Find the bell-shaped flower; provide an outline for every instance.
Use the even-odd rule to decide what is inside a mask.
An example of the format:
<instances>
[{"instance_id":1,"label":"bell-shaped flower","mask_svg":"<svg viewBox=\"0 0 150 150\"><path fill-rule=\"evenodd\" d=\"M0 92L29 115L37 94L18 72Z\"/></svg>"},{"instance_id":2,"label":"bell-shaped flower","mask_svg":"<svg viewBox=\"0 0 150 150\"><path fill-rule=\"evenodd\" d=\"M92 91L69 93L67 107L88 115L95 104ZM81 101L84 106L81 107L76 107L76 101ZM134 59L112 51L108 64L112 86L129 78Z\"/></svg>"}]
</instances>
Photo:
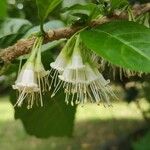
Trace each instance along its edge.
<instances>
[{"instance_id":1,"label":"bell-shaped flower","mask_svg":"<svg viewBox=\"0 0 150 150\"><path fill-rule=\"evenodd\" d=\"M74 105L75 98L76 99L83 99L83 95L84 95L82 91L83 91L86 86L86 82L85 67L82 56L79 46L80 42L79 40L79 36L77 36L76 42L73 50L72 55L68 63L68 64L61 75L59 75L59 79L60 79L59 83L56 87L52 95L53 97L59 89L61 84L65 90L66 96L66 100L65 98L66 103L69 103L70 96L71 98L71 104ZM76 100L76 104L77 102L79 100Z\"/></svg>"},{"instance_id":2,"label":"bell-shaped flower","mask_svg":"<svg viewBox=\"0 0 150 150\"><path fill-rule=\"evenodd\" d=\"M86 86L86 76L84 68L72 69L68 67L64 70L64 71L62 75L59 75L59 80L63 82L63 88L65 89L66 97L66 103L70 102L69 101L70 96L72 96L72 100L71 101L72 105L73 105L75 97L77 96L77 99L83 99L83 93ZM53 93L55 95L58 90L57 88L57 90L55 89Z\"/></svg>"},{"instance_id":3,"label":"bell-shaped flower","mask_svg":"<svg viewBox=\"0 0 150 150\"><path fill-rule=\"evenodd\" d=\"M15 105L15 106L18 105L16 106L21 106L23 102L27 97L28 99L28 107L32 107L34 102L35 91L36 92L40 91L39 90L37 81L37 77L35 73L34 67L34 63L30 62L26 62L26 63L22 68L20 73L19 74L15 83L15 85L13 85L13 89L17 89L19 92L19 97Z\"/></svg>"},{"instance_id":4,"label":"bell-shaped flower","mask_svg":"<svg viewBox=\"0 0 150 150\"><path fill-rule=\"evenodd\" d=\"M105 102L103 103L109 106L111 105L110 101L110 97L115 97L115 95L112 90L110 86L108 85L110 81L109 80L105 80L104 78L97 68L92 65L88 63L86 65L86 70L87 86L88 87L87 90L88 90L87 94L89 98L92 102L96 102L98 105L101 101Z\"/></svg>"},{"instance_id":5,"label":"bell-shaped flower","mask_svg":"<svg viewBox=\"0 0 150 150\"><path fill-rule=\"evenodd\" d=\"M63 72L64 68L66 67L68 60L67 56L66 49L62 49L62 50L58 56L57 57L55 61L50 64L51 68L58 71L59 72Z\"/></svg>"},{"instance_id":6,"label":"bell-shaped flower","mask_svg":"<svg viewBox=\"0 0 150 150\"><path fill-rule=\"evenodd\" d=\"M55 61L50 64L51 69L50 71L50 75L52 79L51 82L50 89L53 83L54 87L57 85L58 77L59 74L62 74L67 65L70 58L70 50L72 49L72 45L74 41L74 37L73 37L69 39L64 47L61 51L60 53L55 60Z\"/></svg>"},{"instance_id":7,"label":"bell-shaped flower","mask_svg":"<svg viewBox=\"0 0 150 150\"><path fill-rule=\"evenodd\" d=\"M65 67L66 67L68 60L66 53L66 51L67 50L63 49L56 59L54 63L53 61L50 65L51 66L50 75L52 79L51 78L50 90L53 84L55 88L56 85L58 80L58 75L63 72Z\"/></svg>"},{"instance_id":8,"label":"bell-shaped flower","mask_svg":"<svg viewBox=\"0 0 150 150\"><path fill-rule=\"evenodd\" d=\"M43 92L47 91L49 88L49 81L48 79L49 75L49 71L46 71L42 63L41 56L41 47L38 48L37 56L35 62L35 72L37 76L38 85L39 89L40 98L41 106L43 106L42 93Z\"/></svg>"},{"instance_id":9,"label":"bell-shaped flower","mask_svg":"<svg viewBox=\"0 0 150 150\"><path fill-rule=\"evenodd\" d=\"M64 89L64 91L66 95L65 101L67 104L71 101L71 105L78 104L80 103L83 104L88 101L94 102L98 104L103 100L104 104L111 105L110 101L110 97L115 97L115 95L112 90L110 86L108 85L110 81L109 80L105 80L99 70L98 58L97 55L96 55L91 52L90 51L90 55L84 51L84 49L81 50L81 46L80 43L81 43L79 35L77 35L75 44L69 59L64 57L64 59L65 65L64 65L62 70L58 74L59 79L57 84L57 80L55 80L55 88L51 96L53 97L59 90L62 86ZM59 67L57 67L57 70L60 70Z\"/></svg>"},{"instance_id":10,"label":"bell-shaped flower","mask_svg":"<svg viewBox=\"0 0 150 150\"><path fill-rule=\"evenodd\" d=\"M84 73L85 65L83 63L82 55L80 50L79 47L79 36L76 41L76 43L71 57L68 63L68 64L64 70L65 71L61 74L63 75L59 75L59 78L63 81L71 83L83 82L83 79L85 83L85 71Z\"/></svg>"},{"instance_id":11,"label":"bell-shaped flower","mask_svg":"<svg viewBox=\"0 0 150 150\"><path fill-rule=\"evenodd\" d=\"M48 78L50 71L47 70L47 72L45 69L42 62L41 53L41 47L39 47L37 54L37 56L35 62L35 71L37 75L38 81L39 86L42 91L46 91L47 90L49 86L48 81L49 83Z\"/></svg>"},{"instance_id":12,"label":"bell-shaped flower","mask_svg":"<svg viewBox=\"0 0 150 150\"><path fill-rule=\"evenodd\" d=\"M40 92L40 98L41 106L43 106L42 96L41 91L41 83L40 79L42 78L43 79L47 74L47 72L45 71L41 61L41 51L41 47L43 39L41 38L37 38L34 44L30 55L26 62L22 68L19 74L18 75L17 79L15 83L15 85L13 85L13 88L18 90L19 92L19 96L17 101L15 105L16 106L21 106L23 102L23 101L27 100L27 104L28 108L32 108L33 104L36 102L37 106L38 105L38 101L37 100L39 99L38 96ZM39 49L40 49L40 51L38 51ZM43 84L42 85L43 87Z\"/></svg>"}]
</instances>

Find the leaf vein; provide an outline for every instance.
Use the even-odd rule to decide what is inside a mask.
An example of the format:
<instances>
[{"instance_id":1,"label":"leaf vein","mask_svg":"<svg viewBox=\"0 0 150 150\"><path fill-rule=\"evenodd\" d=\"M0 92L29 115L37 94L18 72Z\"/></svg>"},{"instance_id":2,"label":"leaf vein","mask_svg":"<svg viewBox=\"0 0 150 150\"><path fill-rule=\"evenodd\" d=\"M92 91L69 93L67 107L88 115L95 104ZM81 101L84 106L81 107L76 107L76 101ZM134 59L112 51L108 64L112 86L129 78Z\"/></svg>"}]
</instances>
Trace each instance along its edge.
<instances>
[{"instance_id":1,"label":"leaf vein","mask_svg":"<svg viewBox=\"0 0 150 150\"><path fill-rule=\"evenodd\" d=\"M146 56L145 54L141 52L134 46L130 44L130 42L123 40L125 39L119 38L118 37L107 32L99 29L100 30L94 30L100 33L104 33L110 36L110 38L113 38L119 41L127 46L131 48L136 52L144 57L150 61L150 57Z\"/></svg>"}]
</instances>

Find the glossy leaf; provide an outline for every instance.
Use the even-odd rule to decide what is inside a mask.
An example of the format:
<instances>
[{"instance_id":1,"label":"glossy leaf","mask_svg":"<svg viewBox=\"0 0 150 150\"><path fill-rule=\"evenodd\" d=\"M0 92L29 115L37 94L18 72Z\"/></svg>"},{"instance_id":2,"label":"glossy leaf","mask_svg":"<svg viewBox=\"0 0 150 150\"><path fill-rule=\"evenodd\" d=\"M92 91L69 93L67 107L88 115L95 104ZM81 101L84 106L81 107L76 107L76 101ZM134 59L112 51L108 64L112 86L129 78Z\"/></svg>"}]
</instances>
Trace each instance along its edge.
<instances>
[{"instance_id":1,"label":"glossy leaf","mask_svg":"<svg viewBox=\"0 0 150 150\"><path fill-rule=\"evenodd\" d=\"M81 15L85 15L89 17L90 19L90 20L95 18L101 14L102 10L102 8L98 5L91 3L87 3L89 4L80 5L82 4L77 4L70 7L65 8L64 11L68 13L66 14L72 15L79 16L79 14Z\"/></svg>"},{"instance_id":2,"label":"glossy leaf","mask_svg":"<svg viewBox=\"0 0 150 150\"><path fill-rule=\"evenodd\" d=\"M52 12L62 1L63 0L45 0L47 1L43 0L36 0L36 2L37 4L39 17L42 23L43 23L46 18L47 18L48 14Z\"/></svg>"},{"instance_id":3,"label":"glossy leaf","mask_svg":"<svg viewBox=\"0 0 150 150\"><path fill-rule=\"evenodd\" d=\"M0 38L2 38L2 37L18 33L18 34L23 33L33 25L28 21L24 19L19 19L7 18L9 19L4 20L6 21L0 22Z\"/></svg>"},{"instance_id":4,"label":"glossy leaf","mask_svg":"<svg viewBox=\"0 0 150 150\"><path fill-rule=\"evenodd\" d=\"M110 0L112 9L114 9L119 8L128 4L128 0Z\"/></svg>"},{"instance_id":5,"label":"glossy leaf","mask_svg":"<svg viewBox=\"0 0 150 150\"><path fill-rule=\"evenodd\" d=\"M32 26L32 24L28 21L24 19L15 19L9 18L5 20L0 22L0 48L4 48L14 43L24 35Z\"/></svg>"},{"instance_id":6,"label":"glossy leaf","mask_svg":"<svg viewBox=\"0 0 150 150\"><path fill-rule=\"evenodd\" d=\"M112 63L118 66L132 70L137 71L150 72L150 29L138 24L133 22L123 21L115 21L110 23L104 24L96 28L89 30L83 31L81 34L82 39L85 44L88 48L93 50L95 52L100 56Z\"/></svg>"}]
</instances>

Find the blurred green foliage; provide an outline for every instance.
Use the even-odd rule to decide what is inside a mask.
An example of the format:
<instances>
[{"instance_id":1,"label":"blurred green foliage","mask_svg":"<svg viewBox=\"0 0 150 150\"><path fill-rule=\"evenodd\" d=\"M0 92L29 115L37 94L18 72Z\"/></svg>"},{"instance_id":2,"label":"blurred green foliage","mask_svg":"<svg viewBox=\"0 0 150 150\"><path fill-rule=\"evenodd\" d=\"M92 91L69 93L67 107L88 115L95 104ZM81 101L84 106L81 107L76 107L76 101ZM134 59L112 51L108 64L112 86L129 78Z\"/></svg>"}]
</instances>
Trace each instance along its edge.
<instances>
[{"instance_id":1,"label":"blurred green foliage","mask_svg":"<svg viewBox=\"0 0 150 150\"><path fill-rule=\"evenodd\" d=\"M133 150L149 150L150 148L150 131L144 135L139 141L133 143Z\"/></svg>"},{"instance_id":2,"label":"blurred green foliage","mask_svg":"<svg viewBox=\"0 0 150 150\"><path fill-rule=\"evenodd\" d=\"M7 1L5 0L0 0L0 19L4 19L7 15Z\"/></svg>"}]
</instances>

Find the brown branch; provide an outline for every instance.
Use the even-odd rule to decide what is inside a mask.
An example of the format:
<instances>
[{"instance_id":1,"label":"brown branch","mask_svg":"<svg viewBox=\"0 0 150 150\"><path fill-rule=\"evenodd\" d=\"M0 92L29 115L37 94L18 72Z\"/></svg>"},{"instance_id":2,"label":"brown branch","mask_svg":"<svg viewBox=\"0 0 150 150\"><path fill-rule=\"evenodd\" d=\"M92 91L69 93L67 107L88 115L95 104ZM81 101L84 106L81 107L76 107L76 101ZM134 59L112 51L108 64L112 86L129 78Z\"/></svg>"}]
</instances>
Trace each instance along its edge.
<instances>
[{"instance_id":1,"label":"brown branch","mask_svg":"<svg viewBox=\"0 0 150 150\"><path fill-rule=\"evenodd\" d=\"M34 42L34 39L36 38L31 38L27 40L20 40L15 44L14 45L7 48L1 51L3 52L0 53L0 57L3 61L4 59L4 62L9 62L22 55L29 53L30 49L32 46Z\"/></svg>"},{"instance_id":2,"label":"brown branch","mask_svg":"<svg viewBox=\"0 0 150 150\"><path fill-rule=\"evenodd\" d=\"M0 55L0 60L5 63L8 63L12 61L16 58L22 55L29 53L31 49L35 39L33 36L32 38L24 40L20 40L15 44L5 49L2 49ZM64 38L68 38L78 31L84 27L82 26L75 26L71 27L68 27L60 29L51 30L46 33L45 39L45 43L52 41L57 40ZM112 16L103 17L103 18L97 20L93 20L89 25L89 27L95 27L95 26L103 24L117 19L128 19L128 14L124 12L116 11L112 14ZM135 17L147 12L150 12L150 3L146 3L148 4L138 5L134 5L132 9L132 11Z\"/></svg>"}]
</instances>

